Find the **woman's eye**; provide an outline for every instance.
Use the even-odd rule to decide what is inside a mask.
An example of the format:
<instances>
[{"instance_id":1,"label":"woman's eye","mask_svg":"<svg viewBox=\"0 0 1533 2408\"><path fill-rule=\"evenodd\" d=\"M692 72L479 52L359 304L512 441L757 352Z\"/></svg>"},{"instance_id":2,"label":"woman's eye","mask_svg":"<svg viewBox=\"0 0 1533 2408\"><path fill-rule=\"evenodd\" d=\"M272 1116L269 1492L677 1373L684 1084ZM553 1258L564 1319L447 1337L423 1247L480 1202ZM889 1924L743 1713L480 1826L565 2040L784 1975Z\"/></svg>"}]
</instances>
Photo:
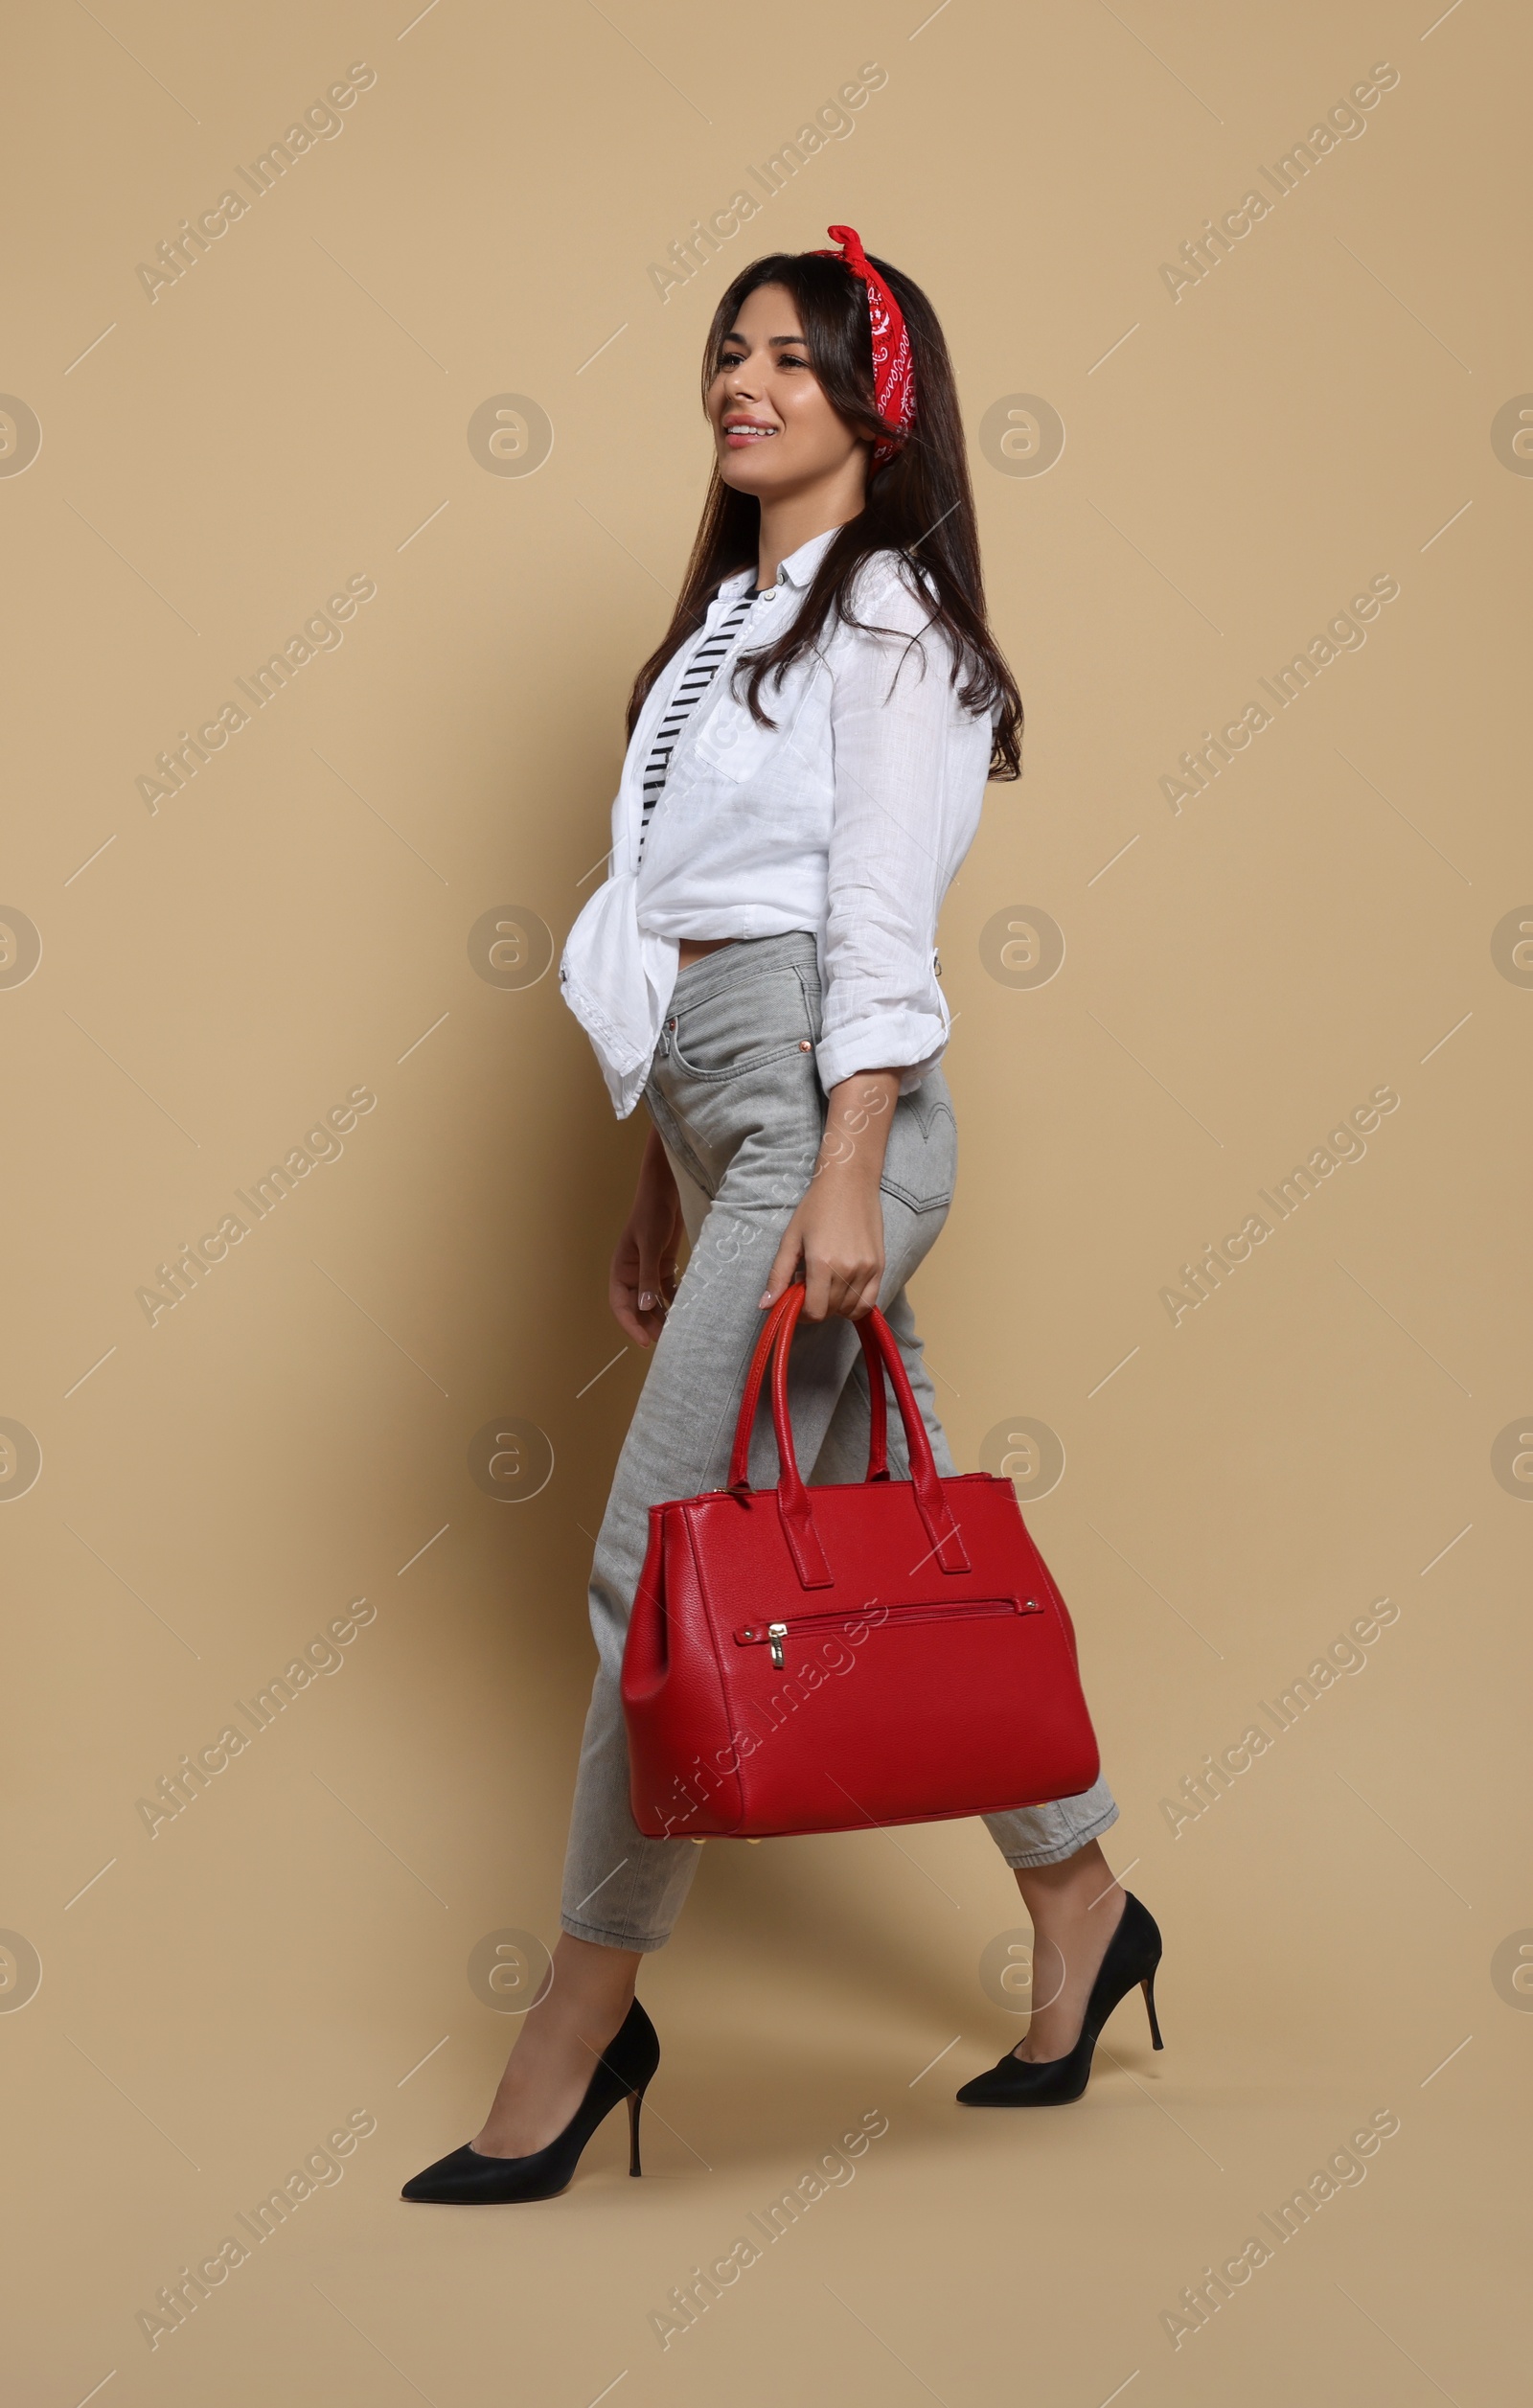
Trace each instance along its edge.
<instances>
[{"instance_id":1,"label":"woman's eye","mask_svg":"<svg viewBox=\"0 0 1533 2408\"><path fill-rule=\"evenodd\" d=\"M716 375L723 375L742 365L747 355L740 352L729 352L721 355L716 371ZM775 365L806 369L810 364L806 356L791 354L780 355Z\"/></svg>"}]
</instances>

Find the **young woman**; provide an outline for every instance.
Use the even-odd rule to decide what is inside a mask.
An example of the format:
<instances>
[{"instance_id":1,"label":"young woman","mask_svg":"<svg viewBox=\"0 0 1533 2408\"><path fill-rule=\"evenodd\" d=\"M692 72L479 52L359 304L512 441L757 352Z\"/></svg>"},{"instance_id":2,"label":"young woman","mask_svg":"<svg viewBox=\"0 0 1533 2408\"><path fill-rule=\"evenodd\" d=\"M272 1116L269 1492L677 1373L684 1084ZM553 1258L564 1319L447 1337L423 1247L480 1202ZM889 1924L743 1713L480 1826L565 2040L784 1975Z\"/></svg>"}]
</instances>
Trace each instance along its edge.
<instances>
[{"instance_id":1,"label":"young woman","mask_svg":"<svg viewBox=\"0 0 1533 2408\"><path fill-rule=\"evenodd\" d=\"M870 1405L856 1322L879 1303L898 1341L943 1474L952 1471L905 1289L945 1221L953 1189L956 1129L940 1063L950 1026L933 948L941 902L975 834L987 778L1018 775L1019 697L986 624L975 521L951 365L933 308L918 286L832 226L839 250L768 256L744 268L721 300L706 343L702 394L715 443L715 471L674 621L634 684L608 878L576 921L561 967L564 997L590 1035L619 1117L643 1098L651 1119L635 1201L610 1265L611 1309L629 1339L654 1352L596 1545L589 1603L600 1661L580 1759L553 1980L525 2021L483 2129L405 2187L404 2198L467 2203L546 2198L567 2187L589 2133L626 2097L637 2173L637 2108L660 2050L633 1986L642 1957L667 1940L699 1861L693 1841L642 1837L632 1819L619 1675L652 1503L721 1486L761 1312L798 1277L807 1293L789 1374L794 1438L818 1481L863 1478ZM1118 1813L1103 1781L1080 1797L984 1818L1015 1874L1035 1933L1033 2014L1025 2040L957 2094L967 2104L1042 2105L1082 2095L1098 2030L1123 1995L1153 1978L1161 1941L1148 1911L1116 1885L1098 1842ZM776 1477L768 1427L757 1431L752 1484Z\"/></svg>"}]
</instances>

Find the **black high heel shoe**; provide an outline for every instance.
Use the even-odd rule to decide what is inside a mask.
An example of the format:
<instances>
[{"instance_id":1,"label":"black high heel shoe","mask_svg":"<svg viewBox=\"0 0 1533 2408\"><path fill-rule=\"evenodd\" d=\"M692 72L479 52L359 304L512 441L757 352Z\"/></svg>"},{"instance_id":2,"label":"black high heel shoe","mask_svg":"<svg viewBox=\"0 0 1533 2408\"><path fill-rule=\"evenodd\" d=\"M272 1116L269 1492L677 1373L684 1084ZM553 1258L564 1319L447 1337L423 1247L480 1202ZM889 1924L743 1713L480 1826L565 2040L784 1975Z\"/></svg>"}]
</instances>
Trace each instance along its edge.
<instances>
[{"instance_id":1,"label":"black high heel shoe","mask_svg":"<svg viewBox=\"0 0 1533 2408\"><path fill-rule=\"evenodd\" d=\"M500 2203L538 2200L556 2196L569 2187L584 2146L609 2112L626 2097L629 2111L631 2176L640 2176L639 2116L644 2093L659 2063L658 2036L643 2006L635 1998L621 2028L598 2060L583 2101L562 2132L540 2150L516 2158L487 2157L466 2144L407 2181L400 2194L405 2201L461 2204Z\"/></svg>"},{"instance_id":2,"label":"black high heel shoe","mask_svg":"<svg viewBox=\"0 0 1533 2408\"><path fill-rule=\"evenodd\" d=\"M993 2068L964 2085L956 2094L958 2102L976 2105L1024 2107L1074 2102L1087 2088L1095 2043L1111 2011L1136 1984L1143 1990L1155 2050L1163 2048L1154 1999L1154 1982L1162 1952L1161 1936L1153 1916L1133 1893L1125 1892L1125 1906L1088 1997L1081 2032L1071 2053L1057 2059L1029 2063L1008 2053Z\"/></svg>"}]
</instances>

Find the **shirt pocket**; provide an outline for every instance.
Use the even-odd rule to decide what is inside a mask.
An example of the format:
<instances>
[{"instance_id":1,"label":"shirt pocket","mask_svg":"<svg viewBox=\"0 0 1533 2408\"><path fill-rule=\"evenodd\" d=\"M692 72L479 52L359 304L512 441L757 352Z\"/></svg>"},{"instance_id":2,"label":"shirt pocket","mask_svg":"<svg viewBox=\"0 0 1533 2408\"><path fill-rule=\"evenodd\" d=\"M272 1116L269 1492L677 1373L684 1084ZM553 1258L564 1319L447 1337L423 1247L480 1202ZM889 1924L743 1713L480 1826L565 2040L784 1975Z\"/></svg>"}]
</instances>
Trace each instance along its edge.
<instances>
[{"instance_id":1,"label":"shirt pocket","mask_svg":"<svg viewBox=\"0 0 1533 2408\"><path fill-rule=\"evenodd\" d=\"M725 688L698 729L695 742L696 758L711 771L731 783L744 784L763 771L779 746L788 745L804 698L803 685L795 678L781 694L770 693L770 680L765 681L760 700L776 724L763 727L753 717L746 702ZM726 661L720 675L727 675L731 664Z\"/></svg>"}]
</instances>

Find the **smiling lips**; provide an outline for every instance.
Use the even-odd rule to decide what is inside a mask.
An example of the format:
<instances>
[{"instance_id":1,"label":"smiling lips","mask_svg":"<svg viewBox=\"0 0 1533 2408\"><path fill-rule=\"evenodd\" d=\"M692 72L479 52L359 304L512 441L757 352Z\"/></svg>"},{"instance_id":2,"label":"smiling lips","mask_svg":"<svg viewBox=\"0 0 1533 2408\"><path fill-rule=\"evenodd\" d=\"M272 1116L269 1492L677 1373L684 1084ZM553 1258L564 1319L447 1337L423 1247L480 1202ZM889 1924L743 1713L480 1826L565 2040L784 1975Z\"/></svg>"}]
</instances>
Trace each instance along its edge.
<instances>
[{"instance_id":1,"label":"smiling lips","mask_svg":"<svg viewBox=\"0 0 1533 2408\"><path fill-rule=\"evenodd\" d=\"M723 427L724 441L732 447L739 447L774 436L778 429L762 423L740 419L725 421Z\"/></svg>"}]
</instances>

